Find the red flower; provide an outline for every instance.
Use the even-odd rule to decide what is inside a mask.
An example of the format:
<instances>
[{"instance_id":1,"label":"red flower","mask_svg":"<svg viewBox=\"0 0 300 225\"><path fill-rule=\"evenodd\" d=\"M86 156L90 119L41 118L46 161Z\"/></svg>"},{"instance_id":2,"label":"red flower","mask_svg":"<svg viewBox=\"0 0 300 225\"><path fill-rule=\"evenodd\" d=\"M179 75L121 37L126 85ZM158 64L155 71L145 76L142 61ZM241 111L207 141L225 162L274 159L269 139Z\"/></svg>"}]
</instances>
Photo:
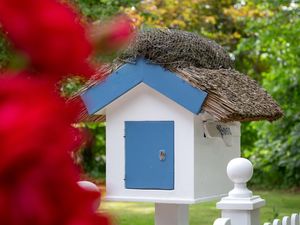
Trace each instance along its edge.
<instances>
[{"instance_id":1,"label":"red flower","mask_svg":"<svg viewBox=\"0 0 300 225\"><path fill-rule=\"evenodd\" d=\"M134 34L134 30L131 22L128 17L122 16L118 17L111 21L105 24L100 25L96 25L93 27L92 34L92 43L93 41L95 47L99 52L104 53L109 53L115 51L129 43L129 41L133 38Z\"/></svg>"},{"instance_id":2,"label":"red flower","mask_svg":"<svg viewBox=\"0 0 300 225\"><path fill-rule=\"evenodd\" d=\"M133 28L130 19L125 17L121 17L114 20L111 25L112 25L111 29L109 31L109 44L111 47L122 46L128 42L132 36L133 32Z\"/></svg>"},{"instance_id":3,"label":"red flower","mask_svg":"<svg viewBox=\"0 0 300 225\"><path fill-rule=\"evenodd\" d=\"M81 140L81 133L70 125L76 121L80 107L75 103L68 105L52 90L53 86L42 80L33 79L31 75L27 76L23 75L19 77L0 77L0 221L1 225L105 225L109 224L108 218L102 214L96 214L93 208L99 193L85 191L77 185L78 171L70 157L70 152L77 147ZM87 61L92 49L85 32L85 28L79 21L75 13L57 0L0 0L0 23L16 49L26 55L29 61L27 71L35 71L38 75L47 74L48 82L59 79L64 75L75 74L89 76L93 71ZM95 36L95 45L100 47L103 52L115 50L126 43L132 35L131 25L127 20L119 19L107 25L102 31Z\"/></svg>"},{"instance_id":4,"label":"red flower","mask_svg":"<svg viewBox=\"0 0 300 225\"><path fill-rule=\"evenodd\" d=\"M73 74L90 76L93 71L87 61L92 49L87 37L83 26L76 15L71 9L55 0L0 0L0 22L7 35L18 50L28 57L31 68L39 72L51 74L57 76Z\"/></svg>"},{"instance_id":5,"label":"red flower","mask_svg":"<svg viewBox=\"0 0 300 225\"><path fill-rule=\"evenodd\" d=\"M108 219L102 215L95 214L93 210L95 199L99 197L98 193L85 191L77 185L78 171L72 161L69 153L76 143L76 131L71 125L77 115L77 109L73 106L67 106L61 98L57 96L46 83L14 77L0 78L0 195L0 217L1 225L93 225L108 225Z\"/></svg>"},{"instance_id":6,"label":"red flower","mask_svg":"<svg viewBox=\"0 0 300 225\"><path fill-rule=\"evenodd\" d=\"M23 154L27 154L27 149L36 149L37 152L40 152L40 148L46 149L47 148L52 149L54 144L56 146L62 146L67 150L71 151L74 142L72 139L78 131L71 126L77 115L77 109L74 107L67 107L63 99L57 96L48 84L41 81L26 80L23 78L15 78L12 77L0 79L0 146L12 150L7 152L3 151L1 155L2 163L0 163L0 170L11 164L10 159L15 161L18 154L22 161Z\"/></svg>"}]
</instances>

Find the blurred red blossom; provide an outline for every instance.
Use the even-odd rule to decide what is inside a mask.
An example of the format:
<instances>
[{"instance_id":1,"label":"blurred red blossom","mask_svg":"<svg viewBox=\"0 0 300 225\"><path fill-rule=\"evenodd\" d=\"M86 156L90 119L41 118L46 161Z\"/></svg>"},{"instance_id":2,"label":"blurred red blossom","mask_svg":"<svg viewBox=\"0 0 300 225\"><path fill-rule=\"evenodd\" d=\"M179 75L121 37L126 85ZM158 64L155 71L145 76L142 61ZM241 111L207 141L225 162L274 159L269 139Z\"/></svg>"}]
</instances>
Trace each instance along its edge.
<instances>
[{"instance_id":1,"label":"blurred red blossom","mask_svg":"<svg viewBox=\"0 0 300 225\"><path fill-rule=\"evenodd\" d=\"M0 178L0 217L1 225L105 225L109 223L107 216L94 213L94 203L99 193L83 191L76 183L79 173L68 152L78 144L78 132L70 125L75 120L77 113L76 105L66 105L62 99L54 93L50 86L41 81L29 80L22 77L9 77L3 76L0 80Z\"/></svg>"},{"instance_id":2,"label":"blurred red blossom","mask_svg":"<svg viewBox=\"0 0 300 225\"><path fill-rule=\"evenodd\" d=\"M54 90L53 83L66 75L82 75L88 77L95 72L88 60L94 47L103 52L112 52L127 43L134 34L129 20L121 17L96 29L92 38L87 37L87 29L80 21L78 16L71 9L57 0L0 0L0 23L3 30L11 41L15 49L27 57L29 63L27 68L18 75L5 74L0 76L0 225L108 225L109 221L106 215L94 212L95 202L99 197L99 193L85 191L78 186L79 170L74 164L70 155L72 150L77 149L85 138L80 131L72 126L78 117L81 107L80 102L74 101L67 104Z\"/></svg>"},{"instance_id":3,"label":"blurred red blossom","mask_svg":"<svg viewBox=\"0 0 300 225\"><path fill-rule=\"evenodd\" d=\"M64 154L74 148L79 143L81 137L78 130L70 125L75 122L76 117L78 113L78 108L74 101L72 105L67 105L64 100L55 93L52 86L41 80L31 80L21 77L15 77L9 76L0 78L0 145L2 149L11 149L8 151L1 151L1 156L0 171L3 171L7 165L11 165L12 162L18 164L17 156L21 161L29 149L32 153L34 149L38 153L44 151L60 151L65 150L59 154Z\"/></svg>"},{"instance_id":4,"label":"blurred red blossom","mask_svg":"<svg viewBox=\"0 0 300 225\"><path fill-rule=\"evenodd\" d=\"M92 35L92 42L97 50L101 53L110 53L115 51L119 49L129 43L129 42L134 36L134 29L132 23L128 17L124 16L120 16L113 19L113 20L106 23L101 24L94 24L91 31Z\"/></svg>"},{"instance_id":5,"label":"blurred red blossom","mask_svg":"<svg viewBox=\"0 0 300 225\"><path fill-rule=\"evenodd\" d=\"M15 47L19 51L28 58L31 70L41 72L45 72L54 76L68 75L72 74L90 76L93 72L92 68L87 61L92 51L92 48L87 36L85 27L81 24L77 15L70 8L56 0L0 0L0 22L3 29Z\"/></svg>"}]
</instances>

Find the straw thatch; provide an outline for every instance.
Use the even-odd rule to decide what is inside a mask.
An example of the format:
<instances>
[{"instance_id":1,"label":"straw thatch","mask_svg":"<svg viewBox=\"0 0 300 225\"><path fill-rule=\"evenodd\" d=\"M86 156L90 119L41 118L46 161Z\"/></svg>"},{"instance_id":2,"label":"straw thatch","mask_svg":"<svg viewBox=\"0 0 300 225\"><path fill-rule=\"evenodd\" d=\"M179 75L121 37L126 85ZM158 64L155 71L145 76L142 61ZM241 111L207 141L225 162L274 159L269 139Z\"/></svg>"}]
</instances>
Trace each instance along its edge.
<instances>
[{"instance_id":1,"label":"straw thatch","mask_svg":"<svg viewBox=\"0 0 300 225\"><path fill-rule=\"evenodd\" d=\"M127 62L134 62L137 57L144 57L154 64L158 64L166 68L185 68L190 66L194 66L198 68L217 69L224 68L226 69L233 68L233 63L228 54L220 45L213 41L200 36L197 34L178 30L160 29L148 29L142 31L137 34L135 39L127 49L118 57L116 61Z\"/></svg>"},{"instance_id":2,"label":"straw thatch","mask_svg":"<svg viewBox=\"0 0 300 225\"><path fill-rule=\"evenodd\" d=\"M278 105L267 92L260 87L257 82L249 77L231 69L221 69L215 70L192 67L187 68L173 70L177 73L177 74L195 87L207 92L208 94L207 98L202 108L205 111L211 114L219 121L227 122L234 121L243 121L266 120L272 121L280 118L283 114L279 106Z\"/></svg>"},{"instance_id":3,"label":"straw thatch","mask_svg":"<svg viewBox=\"0 0 300 225\"><path fill-rule=\"evenodd\" d=\"M249 77L238 72L233 69L233 64L229 56L223 48L214 42L199 36L196 34L177 30L157 29L150 29L139 33L131 44L114 62L111 66L106 68L105 74L112 72L121 65L125 63L134 63L137 58L141 57L145 58L153 63L158 64L170 70L185 80L193 86L209 93L202 108L203 112L207 112L213 116L216 120L224 122L241 121L267 120L272 121L281 117L284 114L278 105L267 92L260 87L258 83ZM81 116L83 120L103 121L106 117L100 116L88 117L87 113L83 112ZM90 81L86 88L90 87L98 82L99 78L96 77ZM105 73L102 70L101 74Z\"/></svg>"}]
</instances>

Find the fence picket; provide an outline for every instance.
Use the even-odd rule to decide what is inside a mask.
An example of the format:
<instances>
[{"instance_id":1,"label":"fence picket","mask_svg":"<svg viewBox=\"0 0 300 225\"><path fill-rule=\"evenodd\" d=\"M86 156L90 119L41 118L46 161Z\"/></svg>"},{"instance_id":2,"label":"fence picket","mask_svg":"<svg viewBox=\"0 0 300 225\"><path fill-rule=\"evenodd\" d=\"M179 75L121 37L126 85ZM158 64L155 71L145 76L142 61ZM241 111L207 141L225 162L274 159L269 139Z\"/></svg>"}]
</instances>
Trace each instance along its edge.
<instances>
[{"instance_id":1,"label":"fence picket","mask_svg":"<svg viewBox=\"0 0 300 225\"><path fill-rule=\"evenodd\" d=\"M291 220L291 225L300 225L299 219L299 215L295 213L293 215L292 213Z\"/></svg>"},{"instance_id":2,"label":"fence picket","mask_svg":"<svg viewBox=\"0 0 300 225\"><path fill-rule=\"evenodd\" d=\"M284 216L282 220L282 225L291 225L291 222L290 217L286 216Z\"/></svg>"},{"instance_id":3,"label":"fence picket","mask_svg":"<svg viewBox=\"0 0 300 225\"><path fill-rule=\"evenodd\" d=\"M219 218L215 220L213 225L231 225L230 219L228 218Z\"/></svg>"},{"instance_id":4,"label":"fence picket","mask_svg":"<svg viewBox=\"0 0 300 225\"><path fill-rule=\"evenodd\" d=\"M282 224L280 220L278 219L276 219L274 220L272 225L281 225Z\"/></svg>"}]
</instances>

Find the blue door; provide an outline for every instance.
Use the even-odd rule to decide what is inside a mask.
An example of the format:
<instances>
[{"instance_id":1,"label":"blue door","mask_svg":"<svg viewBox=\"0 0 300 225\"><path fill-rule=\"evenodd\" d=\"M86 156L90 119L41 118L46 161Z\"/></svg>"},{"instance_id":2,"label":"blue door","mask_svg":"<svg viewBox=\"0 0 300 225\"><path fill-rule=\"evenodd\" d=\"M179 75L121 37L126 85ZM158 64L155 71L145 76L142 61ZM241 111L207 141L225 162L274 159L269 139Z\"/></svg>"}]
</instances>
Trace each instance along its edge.
<instances>
[{"instance_id":1,"label":"blue door","mask_svg":"<svg viewBox=\"0 0 300 225\"><path fill-rule=\"evenodd\" d=\"M125 187L128 189L149 189L174 190L174 121L125 121Z\"/></svg>"}]
</instances>

